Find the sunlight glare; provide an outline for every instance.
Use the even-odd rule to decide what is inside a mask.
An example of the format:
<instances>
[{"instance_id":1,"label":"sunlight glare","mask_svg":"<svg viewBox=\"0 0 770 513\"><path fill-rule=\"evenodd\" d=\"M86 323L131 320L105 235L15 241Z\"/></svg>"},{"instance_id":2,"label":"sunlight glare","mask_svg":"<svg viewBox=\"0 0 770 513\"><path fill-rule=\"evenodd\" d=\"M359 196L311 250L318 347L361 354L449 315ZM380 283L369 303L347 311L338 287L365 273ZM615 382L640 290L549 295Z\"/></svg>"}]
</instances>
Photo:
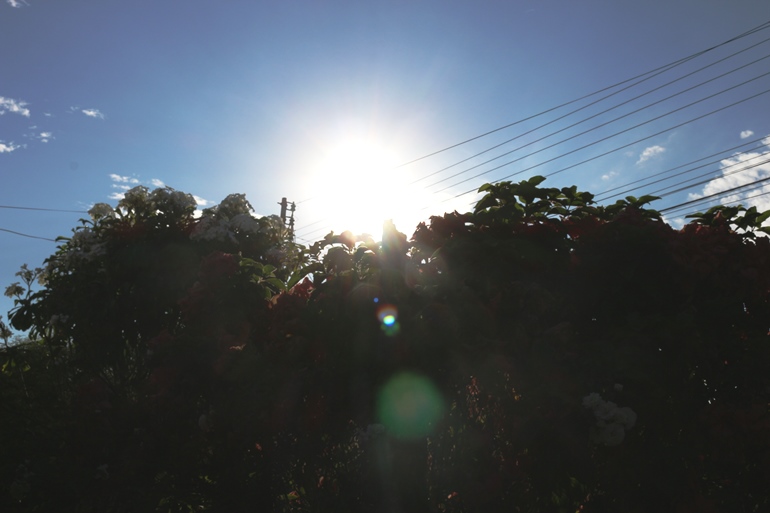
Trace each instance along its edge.
<instances>
[{"instance_id":1,"label":"sunlight glare","mask_svg":"<svg viewBox=\"0 0 770 513\"><path fill-rule=\"evenodd\" d=\"M381 234L383 222L389 219L397 219L404 212L414 210L416 198L410 198L408 185L411 178L405 171L395 168L400 163L398 154L386 146L368 138L350 137L330 147L312 174L311 182L312 192L318 199L318 215L327 218L331 226L349 230L356 234L367 233L378 239Z\"/></svg>"}]
</instances>

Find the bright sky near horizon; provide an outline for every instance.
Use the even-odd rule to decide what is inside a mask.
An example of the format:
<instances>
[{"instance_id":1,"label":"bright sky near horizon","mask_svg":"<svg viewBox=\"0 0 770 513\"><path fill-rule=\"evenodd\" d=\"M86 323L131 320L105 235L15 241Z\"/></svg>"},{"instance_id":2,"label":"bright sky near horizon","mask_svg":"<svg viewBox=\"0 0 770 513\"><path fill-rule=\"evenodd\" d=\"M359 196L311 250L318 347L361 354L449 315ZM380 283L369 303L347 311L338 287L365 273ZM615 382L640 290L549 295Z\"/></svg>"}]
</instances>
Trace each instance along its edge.
<instances>
[{"instance_id":1,"label":"bright sky near horizon","mask_svg":"<svg viewBox=\"0 0 770 513\"><path fill-rule=\"evenodd\" d=\"M282 196L295 203L298 241L314 241L330 230L368 232L377 237L385 218L410 236L417 222L449 210L468 210L477 196L470 192L486 181L553 174L544 185L577 187L597 193L641 180L636 196L671 187L655 207L664 208L770 176L770 166L761 155L770 148L770 25L770 3L766 0L655 0L361 1L153 0L0 0L0 229L48 239L70 234L84 213L5 209L10 206L84 211L97 202L115 203L123 191L136 185L169 186L195 195L201 207L217 203L230 193L245 193L259 215L277 214ZM11 283L21 263L37 266L56 249L52 242L0 231L0 286ZM407 166L396 166L519 120L525 121ZM762 29L654 75L639 75L724 43L757 27ZM769 191L770 186L726 197L770 208L770 196L745 199ZM637 76L635 80L531 119L536 114ZM676 225L687 208L666 215ZM4 316L11 303L0 297L0 313ZM690 187L674 185L691 178Z\"/></svg>"}]
</instances>

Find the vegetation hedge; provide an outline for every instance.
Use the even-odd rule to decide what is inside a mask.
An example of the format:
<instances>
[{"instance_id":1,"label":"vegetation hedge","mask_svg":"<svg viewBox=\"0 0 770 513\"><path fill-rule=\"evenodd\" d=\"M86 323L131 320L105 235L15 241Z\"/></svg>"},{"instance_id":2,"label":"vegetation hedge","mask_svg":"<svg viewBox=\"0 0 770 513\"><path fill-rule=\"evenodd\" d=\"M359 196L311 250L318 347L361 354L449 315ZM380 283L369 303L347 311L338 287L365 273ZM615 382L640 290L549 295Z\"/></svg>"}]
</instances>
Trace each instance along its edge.
<instances>
[{"instance_id":1,"label":"vegetation hedge","mask_svg":"<svg viewBox=\"0 0 770 513\"><path fill-rule=\"evenodd\" d=\"M294 243L276 217L255 218L244 195L232 195L197 218L193 196L169 189L133 188L115 209L100 203L39 270L23 268L5 294L16 298L9 323L29 336L17 341L3 324L0 383L0 507L1 511L144 512L240 511L569 512L756 512L770 509L770 243L761 225L770 215L752 209L719 207L698 215L677 231L646 205L655 198L627 198L604 208L575 188L543 188L541 176L521 183L487 184L474 212L439 215L418 226L410 240L387 222L380 241L350 233L330 234L308 248Z\"/></svg>"}]
</instances>

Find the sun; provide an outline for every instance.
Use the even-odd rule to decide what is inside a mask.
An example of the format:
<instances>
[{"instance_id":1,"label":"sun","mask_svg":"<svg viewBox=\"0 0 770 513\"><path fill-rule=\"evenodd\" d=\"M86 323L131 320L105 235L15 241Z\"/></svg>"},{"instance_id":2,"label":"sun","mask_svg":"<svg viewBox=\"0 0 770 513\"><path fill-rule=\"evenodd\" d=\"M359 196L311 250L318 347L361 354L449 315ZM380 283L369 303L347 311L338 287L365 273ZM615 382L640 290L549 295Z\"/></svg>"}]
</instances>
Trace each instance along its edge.
<instances>
[{"instance_id":1,"label":"sun","mask_svg":"<svg viewBox=\"0 0 770 513\"><path fill-rule=\"evenodd\" d=\"M349 137L327 147L312 173L310 182L314 216L326 219L325 224L338 233L343 230L349 230L356 234L368 233L376 239L380 236L384 221L402 219L406 213L414 211L416 204L409 192L410 176L406 170L399 168L399 155L395 149L373 139L364 137Z\"/></svg>"}]
</instances>

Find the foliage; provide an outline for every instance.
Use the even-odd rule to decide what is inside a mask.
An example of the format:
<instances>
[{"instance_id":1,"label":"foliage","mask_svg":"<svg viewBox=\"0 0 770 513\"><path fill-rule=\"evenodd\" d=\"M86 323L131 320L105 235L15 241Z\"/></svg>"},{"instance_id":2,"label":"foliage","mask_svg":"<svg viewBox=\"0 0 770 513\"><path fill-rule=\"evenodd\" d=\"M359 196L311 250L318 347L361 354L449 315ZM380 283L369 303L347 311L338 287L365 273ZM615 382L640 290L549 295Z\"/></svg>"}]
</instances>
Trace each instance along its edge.
<instances>
[{"instance_id":1,"label":"foliage","mask_svg":"<svg viewBox=\"0 0 770 513\"><path fill-rule=\"evenodd\" d=\"M306 249L289 241L278 219L253 217L244 195L232 195L196 219L192 197L169 189L132 189L114 210L99 204L38 272L24 268L6 292L17 299L9 320L14 328L29 331L30 340L5 346L2 352L3 436L3 511L381 511L761 511L770 505L766 484L770 479L770 354L767 323L770 316L770 244L761 225L770 216L751 209L712 209L677 231L646 206L655 197L627 198L604 208L576 188L542 188L542 176L518 183L486 184L474 212L444 214L418 226L411 240L387 222L380 242L350 233L330 234ZM33 291L38 274L46 285Z\"/></svg>"}]
</instances>

